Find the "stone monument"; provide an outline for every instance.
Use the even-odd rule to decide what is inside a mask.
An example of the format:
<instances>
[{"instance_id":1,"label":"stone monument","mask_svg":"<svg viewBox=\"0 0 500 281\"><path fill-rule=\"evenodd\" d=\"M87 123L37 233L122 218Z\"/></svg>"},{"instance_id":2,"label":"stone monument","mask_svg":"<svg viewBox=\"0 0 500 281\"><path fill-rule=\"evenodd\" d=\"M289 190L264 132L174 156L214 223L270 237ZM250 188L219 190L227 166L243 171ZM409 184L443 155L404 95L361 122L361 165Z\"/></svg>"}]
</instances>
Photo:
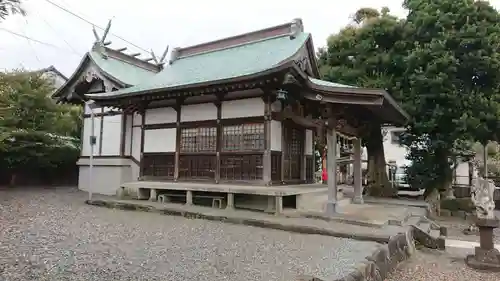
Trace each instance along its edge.
<instances>
[{"instance_id":1,"label":"stone monument","mask_svg":"<svg viewBox=\"0 0 500 281\"><path fill-rule=\"evenodd\" d=\"M469 267L477 269L496 271L500 272L500 253L494 246L494 237L493 230L500 226L499 219L495 217L494 212L495 204L493 198L495 187L494 182L482 178L478 178L471 188L471 199L476 208L476 216L475 221L476 225L479 229L480 237L480 247L475 247L475 255L468 255L466 258L466 263Z\"/></svg>"}]
</instances>

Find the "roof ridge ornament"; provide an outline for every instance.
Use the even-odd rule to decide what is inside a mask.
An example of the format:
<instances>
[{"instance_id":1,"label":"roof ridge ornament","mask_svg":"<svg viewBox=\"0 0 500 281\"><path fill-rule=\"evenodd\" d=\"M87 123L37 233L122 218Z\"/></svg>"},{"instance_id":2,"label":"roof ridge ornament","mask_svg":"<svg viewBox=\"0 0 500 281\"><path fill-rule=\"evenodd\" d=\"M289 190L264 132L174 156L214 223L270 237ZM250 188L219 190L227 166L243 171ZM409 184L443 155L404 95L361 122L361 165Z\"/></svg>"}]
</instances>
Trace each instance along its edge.
<instances>
[{"instance_id":1,"label":"roof ridge ornament","mask_svg":"<svg viewBox=\"0 0 500 281\"><path fill-rule=\"evenodd\" d=\"M165 59L168 53L169 47L168 45L167 45L165 50L162 55L159 59L157 57L152 49L151 50L150 55L151 53L151 58L147 59L147 61L154 60L155 64L158 66L163 67Z\"/></svg>"},{"instance_id":2,"label":"roof ridge ornament","mask_svg":"<svg viewBox=\"0 0 500 281\"><path fill-rule=\"evenodd\" d=\"M304 31L302 19L298 18L294 19L293 19L290 26L290 39L292 40L296 38L298 34Z\"/></svg>"},{"instance_id":3,"label":"roof ridge ornament","mask_svg":"<svg viewBox=\"0 0 500 281\"><path fill-rule=\"evenodd\" d=\"M111 44L111 42L107 42L105 41L111 27L112 21L112 19L110 19L105 29L104 30L102 37L100 37L96 30L95 26L94 24L92 29L95 39L96 39L94 43L93 49L100 53L104 59L108 58L105 47L106 46Z\"/></svg>"}]
</instances>

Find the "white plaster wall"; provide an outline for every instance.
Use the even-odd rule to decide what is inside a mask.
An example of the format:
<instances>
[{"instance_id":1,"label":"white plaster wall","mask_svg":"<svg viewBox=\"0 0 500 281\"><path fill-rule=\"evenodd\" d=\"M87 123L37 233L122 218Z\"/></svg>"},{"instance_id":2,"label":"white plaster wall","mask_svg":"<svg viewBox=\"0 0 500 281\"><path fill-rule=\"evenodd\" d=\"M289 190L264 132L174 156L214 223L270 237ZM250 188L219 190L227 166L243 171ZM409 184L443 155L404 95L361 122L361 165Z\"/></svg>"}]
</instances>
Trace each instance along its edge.
<instances>
[{"instance_id":1,"label":"white plaster wall","mask_svg":"<svg viewBox=\"0 0 500 281\"><path fill-rule=\"evenodd\" d=\"M94 165L92 173L93 178L92 182L92 186L90 188L93 193L107 195L115 195L118 189L122 183L134 181L133 174L131 166L106 166ZM85 191L89 191L89 165L79 166L79 174L78 189Z\"/></svg>"},{"instance_id":2,"label":"white plaster wall","mask_svg":"<svg viewBox=\"0 0 500 281\"><path fill-rule=\"evenodd\" d=\"M113 116L103 116L103 121L102 148L101 155L112 156L119 156L121 152L120 148L122 132L122 115L115 115Z\"/></svg>"},{"instance_id":3,"label":"white plaster wall","mask_svg":"<svg viewBox=\"0 0 500 281\"><path fill-rule=\"evenodd\" d=\"M85 104L84 106L85 112L85 114L90 114L91 112L91 110L89 106ZM95 113L100 113L102 112L102 108L100 107L96 108L94 108L93 111Z\"/></svg>"},{"instance_id":4,"label":"white plaster wall","mask_svg":"<svg viewBox=\"0 0 500 281\"><path fill-rule=\"evenodd\" d=\"M281 151L282 149L281 145L282 145L281 141L282 137L282 125L280 121L271 120L271 150L274 151Z\"/></svg>"},{"instance_id":5,"label":"white plaster wall","mask_svg":"<svg viewBox=\"0 0 500 281\"><path fill-rule=\"evenodd\" d=\"M163 108L147 109L145 113L145 124L149 124L170 123L177 122L177 113L173 108L169 107L165 108Z\"/></svg>"},{"instance_id":6,"label":"white plaster wall","mask_svg":"<svg viewBox=\"0 0 500 281\"><path fill-rule=\"evenodd\" d=\"M83 133L82 144L82 148L81 155L84 156L89 156L90 154L90 146L91 126L91 118L85 118L84 120ZM99 155L100 137L99 139L100 132L101 118L103 117L95 117L94 120L94 134L92 135L96 136L96 143L94 147L94 151L93 155L95 156Z\"/></svg>"},{"instance_id":7,"label":"white plaster wall","mask_svg":"<svg viewBox=\"0 0 500 281\"><path fill-rule=\"evenodd\" d=\"M468 185L469 183L469 166L467 162L463 162L458 164L455 171L455 176L454 183L459 184ZM472 177L474 178L477 177L477 173L476 169L473 169Z\"/></svg>"},{"instance_id":8,"label":"white plaster wall","mask_svg":"<svg viewBox=\"0 0 500 281\"><path fill-rule=\"evenodd\" d=\"M313 155L313 131L311 130L305 130L305 139L304 146L305 144L304 150L304 154L307 155Z\"/></svg>"},{"instance_id":9,"label":"white plaster wall","mask_svg":"<svg viewBox=\"0 0 500 281\"><path fill-rule=\"evenodd\" d=\"M134 113L133 116L133 125L142 125L142 115L137 113Z\"/></svg>"},{"instance_id":10,"label":"white plaster wall","mask_svg":"<svg viewBox=\"0 0 500 281\"><path fill-rule=\"evenodd\" d=\"M203 104L198 104L188 105L182 106L181 111L181 122L197 121L206 120L212 120L217 119L217 110L216 106L212 103L205 103Z\"/></svg>"},{"instance_id":11,"label":"white plaster wall","mask_svg":"<svg viewBox=\"0 0 500 281\"><path fill-rule=\"evenodd\" d=\"M125 156L130 156L131 154L132 134L132 116L130 115L126 115L125 118L125 124L126 122L125 129L125 141L124 143L125 147L124 152Z\"/></svg>"},{"instance_id":12,"label":"white plaster wall","mask_svg":"<svg viewBox=\"0 0 500 281\"><path fill-rule=\"evenodd\" d=\"M407 148L401 145L397 144L393 144L391 140L392 136L391 131L401 131L401 128L384 128L387 132L383 141L384 151L387 164L391 161L395 161L397 166L401 166L410 165L411 163L406 159L406 155L408 152Z\"/></svg>"},{"instance_id":13,"label":"white plaster wall","mask_svg":"<svg viewBox=\"0 0 500 281\"><path fill-rule=\"evenodd\" d=\"M259 97L253 98L238 100L224 101L221 106L221 116L223 119L244 117L259 116L263 116L265 108L263 100Z\"/></svg>"},{"instance_id":14,"label":"white plaster wall","mask_svg":"<svg viewBox=\"0 0 500 281\"><path fill-rule=\"evenodd\" d=\"M144 139L144 152L175 152L176 148L176 128L169 128L167 129L163 129L145 130Z\"/></svg>"},{"instance_id":15,"label":"white plaster wall","mask_svg":"<svg viewBox=\"0 0 500 281\"><path fill-rule=\"evenodd\" d=\"M139 127L133 127L132 134L132 149L131 154L136 160L140 161L141 157L141 130L143 130Z\"/></svg>"}]
</instances>

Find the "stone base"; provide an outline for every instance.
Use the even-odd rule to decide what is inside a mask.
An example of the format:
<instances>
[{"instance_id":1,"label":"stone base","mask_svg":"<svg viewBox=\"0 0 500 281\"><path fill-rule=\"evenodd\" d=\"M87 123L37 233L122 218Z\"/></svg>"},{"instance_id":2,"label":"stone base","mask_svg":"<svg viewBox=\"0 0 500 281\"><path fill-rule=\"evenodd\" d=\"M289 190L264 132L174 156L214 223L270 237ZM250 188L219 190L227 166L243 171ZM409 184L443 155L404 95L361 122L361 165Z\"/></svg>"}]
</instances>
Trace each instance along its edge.
<instances>
[{"instance_id":1,"label":"stone base","mask_svg":"<svg viewBox=\"0 0 500 281\"><path fill-rule=\"evenodd\" d=\"M468 255L466 258L466 264L470 267L475 269L491 271L496 272L500 272L500 252L496 249L485 250L479 247L475 247L475 255Z\"/></svg>"}]
</instances>

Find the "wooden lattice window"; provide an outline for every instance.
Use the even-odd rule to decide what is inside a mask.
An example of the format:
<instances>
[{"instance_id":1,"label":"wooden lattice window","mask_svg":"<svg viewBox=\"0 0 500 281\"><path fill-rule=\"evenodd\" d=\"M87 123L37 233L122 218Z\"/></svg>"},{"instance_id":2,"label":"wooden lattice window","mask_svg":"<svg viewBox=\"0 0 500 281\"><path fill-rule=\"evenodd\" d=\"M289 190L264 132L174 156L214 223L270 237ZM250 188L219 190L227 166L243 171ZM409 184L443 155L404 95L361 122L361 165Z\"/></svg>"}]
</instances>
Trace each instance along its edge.
<instances>
[{"instance_id":1,"label":"wooden lattice window","mask_svg":"<svg viewBox=\"0 0 500 281\"><path fill-rule=\"evenodd\" d=\"M265 149L265 144L264 123L252 123L250 124L246 124L226 126L223 127L222 138L222 150L230 152L237 151L259 151Z\"/></svg>"},{"instance_id":2,"label":"wooden lattice window","mask_svg":"<svg viewBox=\"0 0 500 281\"><path fill-rule=\"evenodd\" d=\"M250 154L246 155L221 155L220 176L221 180L259 180L263 178L263 154Z\"/></svg>"},{"instance_id":3,"label":"wooden lattice window","mask_svg":"<svg viewBox=\"0 0 500 281\"><path fill-rule=\"evenodd\" d=\"M181 152L215 152L216 150L217 136L216 131L216 127L201 127L199 128L185 128L181 129Z\"/></svg>"},{"instance_id":4,"label":"wooden lattice window","mask_svg":"<svg viewBox=\"0 0 500 281\"><path fill-rule=\"evenodd\" d=\"M179 158L179 178L184 179L199 179L204 180L211 179L215 179L216 161L215 155L181 155Z\"/></svg>"},{"instance_id":5,"label":"wooden lattice window","mask_svg":"<svg viewBox=\"0 0 500 281\"><path fill-rule=\"evenodd\" d=\"M143 176L148 176L168 178L173 178L175 169L175 158L173 153L144 153L142 161Z\"/></svg>"}]
</instances>

